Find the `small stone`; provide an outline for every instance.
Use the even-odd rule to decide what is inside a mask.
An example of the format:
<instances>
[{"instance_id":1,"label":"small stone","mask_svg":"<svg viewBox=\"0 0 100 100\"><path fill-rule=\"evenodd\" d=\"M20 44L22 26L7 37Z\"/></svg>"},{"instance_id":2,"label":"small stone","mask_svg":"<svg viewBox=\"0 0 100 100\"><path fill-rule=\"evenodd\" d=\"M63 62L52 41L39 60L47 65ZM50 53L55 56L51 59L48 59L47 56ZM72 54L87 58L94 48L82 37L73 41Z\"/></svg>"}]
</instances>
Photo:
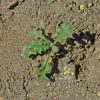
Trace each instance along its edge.
<instances>
[{"instance_id":1,"label":"small stone","mask_svg":"<svg viewBox=\"0 0 100 100\"><path fill-rule=\"evenodd\" d=\"M73 75L74 73L70 68L66 68L65 70L64 68L64 73L62 74L67 75Z\"/></svg>"},{"instance_id":2,"label":"small stone","mask_svg":"<svg viewBox=\"0 0 100 100\"><path fill-rule=\"evenodd\" d=\"M97 96L99 96L100 98L100 90L97 94Z\"/></svg>"},{"instance_id":3,"label":"small stone","mask_svg":"<svg viewBox=\"0 0 100 100\"><path fill-rule=\"evenodd\" d=\"M64 69L65 70L69 67L67 66L65 66Z\"/></svg>"},{"instance_id":4,"label":"small stone","mask_svg":"<svg viewBox=\"0 0 100 100\"><path fill-rule=\"evenodd\" d=\"M80 4L79 9L81 11L83 11L85 7L84 6L83 4Z\"/></svg>"},{"instance_id":5,"label":"small stone","mask_svg":"<svg viewBox=\"0 0 100 100\"><path fill-rule=\"evenodd\" d=\"M7 13L8 16L11 17L15 14L14 13L12 10L9 10Z\"/></svg>"},{"instance_id":6,"label":"small stone","mask_svg":"<svg viewBox=\"0 0 100 100\"><path fill-rule=\"evenodd\" d=\"M94 4L90 2L88 5L88 7L92 7L93 5Z\"/></svg>"},{"instance_id":7,"label":"small stone","mask_svg":"<svg viewBox=\"0 0 100 100\"><path fill-rule=\"evenodd\" d=\"M57 98L54 98L54 100L57 100Z\"/></svg>"}]
</instances>

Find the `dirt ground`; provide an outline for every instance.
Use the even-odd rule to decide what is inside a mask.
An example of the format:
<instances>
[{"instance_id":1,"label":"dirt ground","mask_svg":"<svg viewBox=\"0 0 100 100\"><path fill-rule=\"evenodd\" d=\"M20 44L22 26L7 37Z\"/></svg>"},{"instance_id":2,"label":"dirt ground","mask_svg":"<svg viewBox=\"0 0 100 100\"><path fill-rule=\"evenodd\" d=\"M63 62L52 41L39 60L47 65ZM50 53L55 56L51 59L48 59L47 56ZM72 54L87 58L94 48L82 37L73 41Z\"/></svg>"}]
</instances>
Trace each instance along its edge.
<instances>
[{"instance_id":1,"label":"dirt ground","mask_svg":"<svg viewBox=\"0 0 100 100\"><path fill-rule=\"evenodd\" d=\"M100 36L99 38L100 32L100 0L0 0L0 100L100 100ZM42 57L38 56L35 60L27 59L22 56L22 50L25 45L31 40L29 34L31 30L31 26L35 26L36 28L40 28L44 29L46 33L54 33L58 24L62 22L70 22L72 26L72 34L77 34L72 37L76 38L75 45L65 45L69 52L62 58L58 62L59 70L61 70L66 66L70 66L74 71L76 75L75 77L64 76L61 71L56 77L55 82L46 81L42 81L39 79L34 77L34 72L35 68L41 61ZM88 37L89 41L81 37L82 34ZM85 46L81 44L82 40L86 41L85 42ZM85 5L81 10L80 5ZM79 35L80 41L77 40ZM73 60L72 62L69 60Z\"/></svg>"}]
</instances>

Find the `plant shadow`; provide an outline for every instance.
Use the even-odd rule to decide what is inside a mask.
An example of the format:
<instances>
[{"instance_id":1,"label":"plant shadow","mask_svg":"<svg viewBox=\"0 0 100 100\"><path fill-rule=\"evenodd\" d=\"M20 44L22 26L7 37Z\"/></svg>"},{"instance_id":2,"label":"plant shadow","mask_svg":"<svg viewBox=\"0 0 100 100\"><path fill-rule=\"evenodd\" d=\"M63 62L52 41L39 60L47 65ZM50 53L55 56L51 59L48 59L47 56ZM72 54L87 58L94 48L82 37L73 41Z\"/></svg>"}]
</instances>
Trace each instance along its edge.
<instances>
[{"instance_id":1,"label":"plant shadow","mask_svg":"<svg viewBox=\"0 0 100 100\"><path fill-rule=\"evenodd\" d=\"M47 78L48 77L50 81L54 82L55 80L56 79L52 76L55 74L59 74L60 72L58 66L59 59L64 58L68 52L72 52L67 50L66 51L65 46L71 45L70 46L72 47L76 45L76 41L82 48L85 48L85 44L86 46L89 42L91 44L89 45L94 45L95 41L97 36L96 33L91 33L88 31L84 32L74 33L71 35L73 36L67 39L65 44L63 45L59 45L59 52L54 55L55 56L51 58L53 58L52 68L52 72L49 74L47 74ZM70 62L68 63L74 63L75 67L75 74L74 72L75 79L79 79L78 78L80 72L81 66L80 65L76 65L74 62L75 59L70 59ZM46 36L46 38L52 41L51 34L49 34L47 38ZM33 55L31 55L31 57L33 60L38 56ZM48 50L46 53L43 53L39 56L42 56L48 54Z\"/></svg>"},{"instance_id":2,"label":"plant shadow","mask_svg":"<svg viewBox=\"0 0 100 100\"><path fill-rule=\"evenodd\" d=\"M80 44L80 47L85 48L85 44L86 46L89 42L89 45L86 47L88 48L95 44L96 39L100 36L95 33L91 33L88 31L85 32L73 33L71 38L68 38L66 43L68 44L66 45L74 46L77 44L75 43ZM79 79L78 78L80 71L80 70L82 66L80 65L76 65L74 62L74 59L72 59L72 61L71 59L69 63L72 63L70 62L74 63L75 66L75 74L74 72L75 79ZM85 54L83 59L81 59L82 61L85 57Z\"/></svg>"},{"instance_id":3,"label":"plant shadow","mask_svg":"<svg viewBox=\"0 0 100 100\"><path fill-rule=\"evenodd\" d=\"M80 72L81 66L79 65L75 65L75 73L74 71L75 75L75 79L79 79L78 78Z\"/></svg>"},{"instance_id":4,"label":"plant shadow","mask_svg":"<svg viewBox=\"0 0 100 100\"><path fill-rule=\"evenodd\" d=\"M77 43L82 45L84 47L89 41L91 46L92 45L95 43L96 35L97 37L96 33L91 33L88 31L85 32L73 33L71 38L68 38L67 43L68 44L74 46L76 41Z\"/></svg>"},{"instance_id":5,"label":"plant shadow","mask_svg":"<svg viewBox=\"0 0 100 100\"><path fill-rule=\"evenodd\" d=\"M66 44L72 46L72 47L76 45L75 43L78 42L76 43L81 44L79 45L83 48L85 48L85 44L86 46L89 42L91 44L89 45L94 45L95 41L97 36L96 33L91 33L88 31L84 32L74 33L71 35L73 36L67 39L65 44L64 45L60 45L59 47L59 51L56 55L56 59L55 57L53 64L54 62L53 66L52 71L49 75L49 78L51 82L52 80L50 77L51 75L52 77L55 73L58 74L59 74L60 70L59 72L58 65L58 60L65 57L65 56L68 52L72 52L70 51L69 51L64 48ZM75 79L79 79L78 78L80 72L81 66L80 65L76 65L74 62L75 59L70 59L70 62L68 63L74 63L75 67L75 74L74 72ZM53 79L54 82L54 77Z\"/></svg>"}]
</instances>

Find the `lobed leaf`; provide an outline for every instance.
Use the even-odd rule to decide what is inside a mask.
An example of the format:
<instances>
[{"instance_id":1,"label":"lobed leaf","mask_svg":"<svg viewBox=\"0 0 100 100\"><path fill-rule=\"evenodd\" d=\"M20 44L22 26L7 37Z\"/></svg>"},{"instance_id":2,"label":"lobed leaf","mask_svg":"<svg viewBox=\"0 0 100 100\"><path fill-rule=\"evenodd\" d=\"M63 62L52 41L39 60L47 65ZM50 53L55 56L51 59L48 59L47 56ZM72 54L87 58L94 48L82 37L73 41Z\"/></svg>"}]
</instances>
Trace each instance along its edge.
<instances>
[{"instance_id":1,"label":"lobed leaf","mask_svg":"<svg viewBox=\"0 0 100 100\"><path fill-rule=\"evenodd\" d=\"M29 48L24 48L23 55L27 58L31 57L29 56L33 54L32 50L31 52Z\"/></svg>"},{"instance_id":2,"label":"lobed leaf","mask_svg":"<svg viewBox=\"0 0 100 100\"><path fill-rule=\"evenodd\" d=\"M38 54L42 54L42 53L47 51L50 47L50 43L41 39L40 39L36 41L33 41L29 44L28 44L24 50L23 54L24 54L25 57L29 58L32 54L37 55Z\"/></svg>"},{"instance_id":3,"label":"lobed leaf","mask_svg":"<svg viewBox=\"0 0 100 100\"><path fill-rule=\"evenodd\" d=\"M51 73L52 69L50 65L49 66L48 62L45 62L44 65L41 66L38 70L38 75L39 75L41 80L47 80L48 78L46 75L49 73Z\"/></svg>"},{"instance_id":4,"label":"lobed leaf","mask_svg":"<svg viewBox=\"0 0 100 100\"><path fill-rule=\"evenodd\" d=\"M69 33L70 35L71 29L71 28L69 24L65 23L63 24L61 24L61 25L58 29L56 33L54 34L53 39L57 42L61 43L65 42L65 41L68 37Z\"/></svg>"},{"instance_id":5,"label":"lobed leaf","mask_svg":"<svg viewBox=\"0 0 100 100\"><path fill-rule=\"evenodd\" d=\"M30 32L31 36L42 36L43 34L42 30L38 30L38 31L34 28L36 27L32 27L32 31Z\"/></svg>"}]
</instances>

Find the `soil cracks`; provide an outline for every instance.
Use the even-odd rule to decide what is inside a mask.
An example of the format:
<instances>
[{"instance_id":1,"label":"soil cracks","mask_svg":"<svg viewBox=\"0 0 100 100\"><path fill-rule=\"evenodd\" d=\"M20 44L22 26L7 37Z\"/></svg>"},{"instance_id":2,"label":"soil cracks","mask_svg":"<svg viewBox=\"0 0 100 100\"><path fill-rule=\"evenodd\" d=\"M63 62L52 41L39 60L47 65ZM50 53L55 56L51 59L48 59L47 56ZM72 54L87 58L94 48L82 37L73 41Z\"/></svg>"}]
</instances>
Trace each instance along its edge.
<instances>
[{"instance_id":1,"label":"soil cracks","mask_svg":"<svg viewBox=\"0 0 100 100\"><path fill-rule=\"evenodd\" d=\"M23 77L23 90L24 90L26 94L25 95L25 100L28 100L28 92L26 88L28 83L25 79L25 77Z\"/></svg>"}]
</instances>

